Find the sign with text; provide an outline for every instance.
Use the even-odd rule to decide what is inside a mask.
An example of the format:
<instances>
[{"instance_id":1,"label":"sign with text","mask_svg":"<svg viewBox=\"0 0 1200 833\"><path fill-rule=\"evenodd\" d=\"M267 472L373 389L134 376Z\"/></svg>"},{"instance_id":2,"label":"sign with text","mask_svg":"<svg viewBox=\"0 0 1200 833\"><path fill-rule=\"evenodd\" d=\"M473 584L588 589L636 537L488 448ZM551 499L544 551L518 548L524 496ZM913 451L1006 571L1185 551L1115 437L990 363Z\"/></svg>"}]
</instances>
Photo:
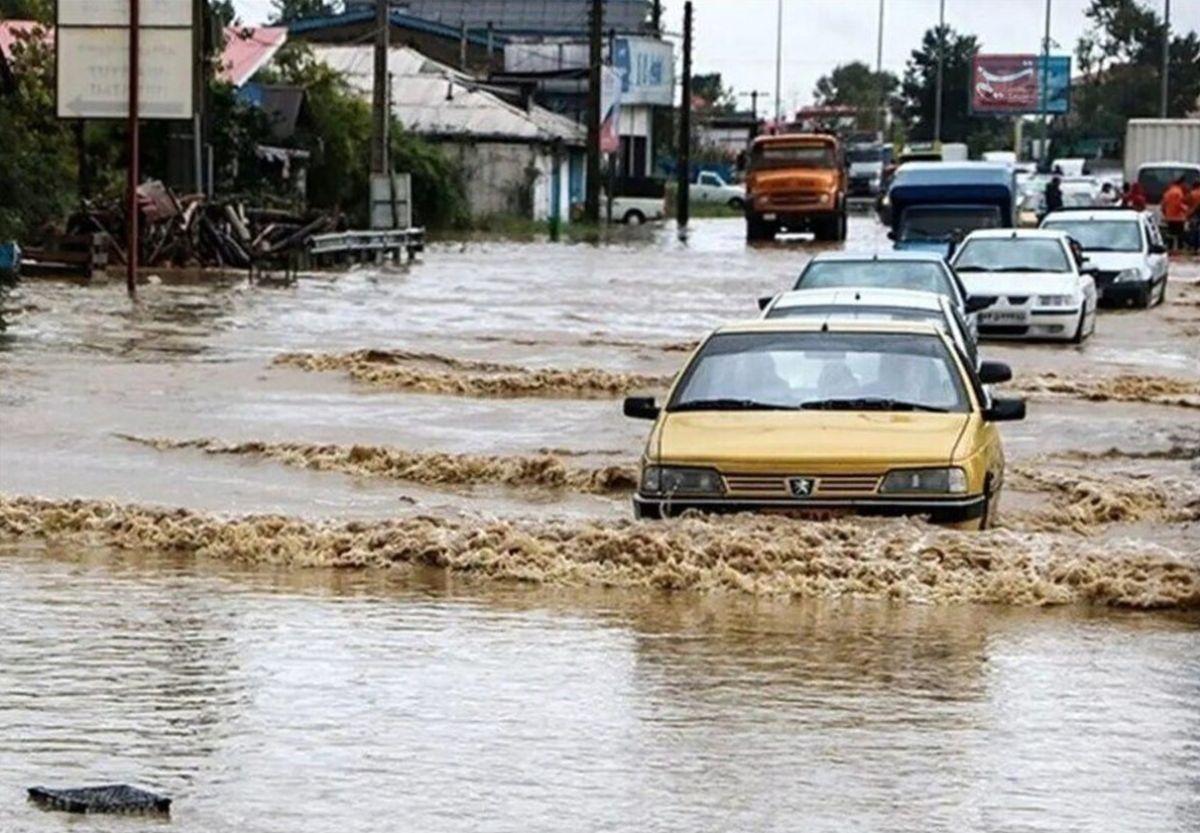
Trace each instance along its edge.
<instances>
[{"instance_id":1,"label":"sign with text","mask_svg":"<svg viewBox=\"0 0 1200 833\"><path fill-rule=\"evenodd\" d=\"M103 26L128 27L130 20L130 0L58 0L58 26ZM139 20L142 27L192 27L193 0L142 0L139 4Z\"/></svg>"},{"instance_id":2,"label":"sign with text","mask_svg":"<svg viewBox=\"0 0 1200 833\"><path fill-rule=\"evenodd\" d=\"M1069 111L1070 85L1070 60L1069 56L1013 55L996 55L976 54L973 61L971 92L971 109L973 113L1002 115L1047 113L1063 114Z\"/></svg>"},{"instance_id":3,"label":"sign with text","mask_svg":"<svg viewBox=\"0 0 1200 833\"><path fill-rule=\"evenodd\" d=\"M130 53L129 0L58 0L56 109L59 119L123 119L129 116ZM192 22L193 0L139 0L139 118L155 120L190 119L194 111L195 62Z\"/></svg>"},{"instance_id":4,"label":"sign with text","mask_svg":"<svg viewBox=\"0 0 1200 833\"><path fill-rule=\"evenodd\" d=\"M651 38L623 37L615 39L612 65L621 75L621 103L628 105L636 104L670 106L674 105L674 55L672 43Z\"/></svg>"}]
</instances>

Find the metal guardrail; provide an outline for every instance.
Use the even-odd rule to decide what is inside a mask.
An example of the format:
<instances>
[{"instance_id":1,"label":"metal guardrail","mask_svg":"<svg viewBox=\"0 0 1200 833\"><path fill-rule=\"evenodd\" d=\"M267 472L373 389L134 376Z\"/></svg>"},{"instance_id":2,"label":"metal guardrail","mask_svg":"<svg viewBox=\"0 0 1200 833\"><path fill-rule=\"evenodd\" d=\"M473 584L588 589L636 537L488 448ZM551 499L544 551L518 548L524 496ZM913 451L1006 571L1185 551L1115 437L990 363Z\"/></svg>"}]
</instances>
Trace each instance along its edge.
<instances>
[{"instance_id":1,"label":"metal guardrail","mask_svg":"<svg viewBox=\"0 0 1200 833\"><path fill-rule=\"evenodd\" d=\"M370 253L394 253L398 256L401 251L411 255L424 250L425 229L416 227L407 229L368 231L350 231L315 235L308 240L307 249L309 256L327 256L350 255Z\"/></svg>"}]
</instances>

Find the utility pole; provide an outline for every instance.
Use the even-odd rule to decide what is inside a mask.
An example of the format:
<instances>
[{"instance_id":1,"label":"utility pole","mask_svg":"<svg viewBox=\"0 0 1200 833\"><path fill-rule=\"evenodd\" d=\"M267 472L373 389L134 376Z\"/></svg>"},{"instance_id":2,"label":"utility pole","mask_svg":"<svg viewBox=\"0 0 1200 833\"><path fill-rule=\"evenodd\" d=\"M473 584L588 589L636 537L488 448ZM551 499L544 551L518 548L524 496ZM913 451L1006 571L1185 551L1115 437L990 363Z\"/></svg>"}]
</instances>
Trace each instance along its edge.
<instances>
[{"instance_id":1,"label":"utility pole","mask_svg":"<svg viewBox=\"0 0 1200 833\"><path fill-rule=\"evenodd\" d=\"M878 86L879 103L878 112L878 132L880 141L883 141L886 127L886 93L882 67L885 0L879 0L879 14L877 40L877 52L876 71Z\"/></svg>"},{"instance_id":2,"label":"utility pole","mask_svg":"<svg viewBox=\"0 0 1200 833\"><path fill-rule=\"evenodd\" d=\"M1163 52L1161 76L1160 118L1168 119L1170 45L1171 33L1171 5L1170 0L1165 0L1165 21L1163 39Z\"/></svg>"},{"instance_id":3,"label":"utility pole","mask_svg":"<svg viewBox=\"0 0 1200 833\"><path fill-rule=\"evenodd\" d=\"M782 61L782 34L783 12L783 0L778 0L777 17L777 39L775 93L775 120L776 130L778 130L782 112L781 91Z\"/></svg>"},{"instance_id":4,"label":"utility pole","mask_svg":"<svg viewBox=\"0 0 1200 833\"><path fill-rule=\"evenodd\" d=\"M692 0L686 0L684 7L683 57L683 77L679 145L679 161L677 173L678 180L676 213L678 226L681 235L685 234L690 217L690 179L691 137L693 8Z\"/></svg>"},{"instance_id":5,"label":"utility pole","mask_svg":"<svg viewBox=\"0 0 1200 833\"><path fill-rule=\"evenodd\" d=\"M661 22L662 16L662 4L661 0L653 0L652 13L652 27L654 32L659 35L663 34Z\"/></svg>"},{"instance_id":6,"label":"utility pole","mask_svg":"<svg viewBox=\"0 0 1200 833\"><path fill-rule=\"evenodd\" d=\"M1044 166L1049 156L1049 123L1048 100L1048 80L1049 58L1051 43L1051 12L1052 0L1046 0L1045 11L1045 27L1043 47L1042 64L1040 69L1041 83L1041 147L1038 159Z\"/></svg>"},{"instance_id":7,"label":"utility pole","mask_svg":"<svg viewBox=\"0 0 1200 833\"><path fill-rule=\"evenodd\" d=\"M373 174L387 174L389 170L389 89L388 57L390 45L390 0L376 0L373 106L373 123L371 153L371 169Z\"/></svg>"},{"instance_id":8,"label":"utility pole","mask_svg":"<svg viewBox=\"0 0 1200 833\"><path fill-rule=\"evenodd\" d=\"M140 65L140 17L139 0L130 0L128 129L128 200L127 281L127 291L131 299L136 300L136 283L139 255L139 208L137 191L140 177L139 83Z\"/></svg>"},{"instance_id":9,"label":"utility pole","mask_svg":"<svg viewBox=\"0 0 1200 833\"><path fill-rule=\"evenodd\" d=\"M602 78L603 0L591 0L590 19L588 97L587 108L587 156L585 220L592 223L598 223L600 218L601 140L601 88Z\"/></svg>"},{"instance_id":10,"label":"utility pole","mask_svg":"<svg viewBox=\"0 0 1200 833\"><path fill-rule=\"evenodd\" d=\"M945 33L945 0L940 0L939 9L938 40L938 46L934 122L934 133L933 138L936 146L940 146L941 138L944 73Z\"/></svg>"}]
</instances>

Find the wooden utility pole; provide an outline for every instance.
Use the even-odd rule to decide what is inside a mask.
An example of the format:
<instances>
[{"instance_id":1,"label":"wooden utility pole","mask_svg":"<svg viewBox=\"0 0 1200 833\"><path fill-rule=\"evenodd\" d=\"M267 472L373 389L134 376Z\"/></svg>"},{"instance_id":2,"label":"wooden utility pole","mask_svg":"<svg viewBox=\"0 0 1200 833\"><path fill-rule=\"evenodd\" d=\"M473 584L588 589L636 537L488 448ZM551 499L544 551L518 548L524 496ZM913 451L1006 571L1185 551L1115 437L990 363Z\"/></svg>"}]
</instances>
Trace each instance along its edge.
<instances>
[{"instance_id":1,"label":"wooden utility pole","mask_svg":"<svg viewBox=\"0 0 1200 833\"><path fill-rule=\"evenodd\" d=\"M1045 7L1045 26L1042 56L1042 63L1040 69L1041 83L1040 88L1041 108L1041 145L1038 159L1043 168L1047 166L1049 159L1049 122L1048 99L1048 76L1051 41L1051 22L1052 0L1046 0Z\"/></svg>"},{"instance_id":2,"label":"wooden utility pole","mask_svg":"<svg viewBox=\"0 0 1200 833\"><path fill-rule=\"evenodd\" d=\"M942 127L943 92L944 80L945 34L945 0L941 0L939 7L938 42L938 49L935 91L933 140L936 147L940 147Z\"/></svg>"},{"instance_id":3,"label":"wooden utility pole","mask_svg":"<svg viewBox=\"0 0 1200 833\"><path fill-rule=\"evenodd\" d=\"M136 283L139 255L139 222L138 187L140 176L139 108L140 38L140 17L139 0L130 0L129 63L128 132L128 198L127 289L130 299L136 299Z\"/></svg>"},{"instance_id":4,"label":"wooden utility pole","mask_svg":"<svg viewBox=\"0 0 1200 833\"><path fill-rule=\"evenodd\" d=\"M602 0L591 0L590 19L588 97L587 108L587 155L585 220L592 223L598 223L600 219L601 151L601 107L603 16Z\"/></svg>"},{"instance_id":5,"label":"wooden utility pole","mask_svg":"<svg viewBox=\"0 0 1200 833\"><path fill-rule=\"evenodd\" d=\"M693 5L691 0L687 0L684 6L683 65L681 115L680 121L678 178L676 211L678 225L681 233L685 232L690 219L690 188L692 76Z\"/></svg>"},{"instance_id":6,"label":"wooden utility pole","mask_svg":"<svg viewBox=\"0 0 1200 833\"><path fill-rule=\"evenodd\" d=\"M1168 119L1169 103L1169 73L1171 29L1171 7L1170 0L1165 0L1165 20L1163 39L1163 53L1161 75L1160 106L1160 118Z\"/></svg>"},{"instance_id":7,"label":"wooden utility pole","mask_svg":"<svg viewBox=\"0 0 1200 833\"><path fill-rule=\"evenodd\" d=\"M373 89L373 122L371 152L371 172L377 174L386 174L389 170L389 88L388 56L390 45L390 0L376 0L375 41Z\"/></svg>"}]
</instances>

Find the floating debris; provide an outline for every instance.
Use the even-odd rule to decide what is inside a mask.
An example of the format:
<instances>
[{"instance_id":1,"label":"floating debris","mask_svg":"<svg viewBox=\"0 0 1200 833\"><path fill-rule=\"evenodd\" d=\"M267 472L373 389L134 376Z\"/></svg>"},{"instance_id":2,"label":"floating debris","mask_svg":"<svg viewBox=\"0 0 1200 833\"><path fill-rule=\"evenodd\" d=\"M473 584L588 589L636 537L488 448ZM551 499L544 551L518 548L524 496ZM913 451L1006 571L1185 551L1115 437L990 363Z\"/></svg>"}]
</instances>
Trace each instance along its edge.
<instances>
[{"instance_id":1,"label":"floating debris","mask_svg":"<svg viewBox=\"0 0 1200 833\"><path fill-rule=\"evenodd\" d=\"M172 799L127 785L118 784L90 787L65 789L41 787L30 787L27 792L30 800L45 809L74 813L145 814L169 815Z\"/></svg>"}]
</instances>

